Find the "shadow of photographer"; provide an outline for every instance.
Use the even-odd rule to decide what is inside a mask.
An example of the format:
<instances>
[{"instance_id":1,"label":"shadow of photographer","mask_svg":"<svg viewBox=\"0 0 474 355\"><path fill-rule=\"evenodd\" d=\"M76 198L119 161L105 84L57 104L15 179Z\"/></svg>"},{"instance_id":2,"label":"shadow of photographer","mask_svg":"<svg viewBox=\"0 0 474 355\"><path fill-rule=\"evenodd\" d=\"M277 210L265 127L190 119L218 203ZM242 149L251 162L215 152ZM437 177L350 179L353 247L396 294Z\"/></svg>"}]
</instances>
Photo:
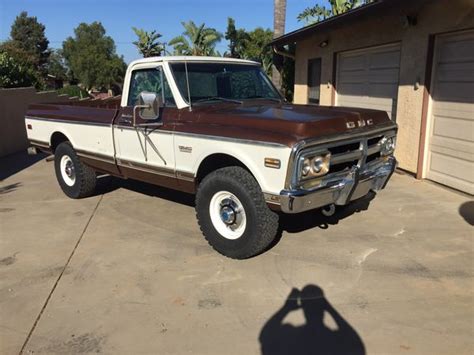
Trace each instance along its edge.
<instances>
[{"instance_id":1,"label":"shadow of photographer","mask_svg":"<svg viewBox=\"0 0 474 355\"><path fill-rule=\"evenodd\" d=\"M262 355L271 354L342 354L361 355L365 354L365 348L362 339L352 327L336 310L326 299L321 288L315 285L307 285L301 291L295 288L290 293L284 304L266 323L262 329L259 337ZM294 326L283 322L285 317L292 312L302 308L306 322L303 326ZM324 324L325 314L329 315L337 327L335 331Z\"/></svg>"}]
</instances>

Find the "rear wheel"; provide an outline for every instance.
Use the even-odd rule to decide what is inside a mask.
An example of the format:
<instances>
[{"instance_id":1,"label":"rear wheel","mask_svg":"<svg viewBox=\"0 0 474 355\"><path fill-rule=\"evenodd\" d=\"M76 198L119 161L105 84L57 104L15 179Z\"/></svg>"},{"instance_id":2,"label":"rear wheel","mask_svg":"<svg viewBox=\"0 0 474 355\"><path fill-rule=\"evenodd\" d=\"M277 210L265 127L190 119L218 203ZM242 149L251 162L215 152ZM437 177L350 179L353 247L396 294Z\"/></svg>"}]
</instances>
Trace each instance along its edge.
<instances>
[{"instance_id":1,"label":"rear wheel","mask_svg":"<svg viewBox=\"0 0 474 355\"><path fill-rule=\"evenodd\" d=\"M57 179L60 186L63 191L68 197L76 199L86 197L91 195L94 193L96 185L96 174L94 170L88 166L84 165L79 159L73 148L69 142L63 142L55 149L55 170Z\"/></svg>"},{"instance_id":2,"label":"rear wheel","mask_svg":"<svg viewBox=\"0 0 474 355\"><path fill-rule=\"evenodd\" d=\"M220 253L230 258L241 259L249 258L262 252L274 241L278 230L278 215L270 210L267 206L260 188L258 184L250 173L241 167L228 167L217 170L206 176L200 185L196 197L196 209L198 222L205 237L211 246Z\"/></svg>"}]
</instances>

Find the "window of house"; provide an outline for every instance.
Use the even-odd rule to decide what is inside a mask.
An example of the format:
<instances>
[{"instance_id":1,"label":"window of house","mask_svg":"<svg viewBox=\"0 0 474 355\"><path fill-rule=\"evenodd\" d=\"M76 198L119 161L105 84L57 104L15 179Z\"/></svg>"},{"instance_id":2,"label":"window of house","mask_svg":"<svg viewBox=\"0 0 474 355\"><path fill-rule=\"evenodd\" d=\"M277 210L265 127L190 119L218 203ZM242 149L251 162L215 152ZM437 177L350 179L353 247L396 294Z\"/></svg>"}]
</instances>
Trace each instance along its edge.
<instances>
[{"instance_id":1,"label":"window of house","mask_svg":"<svg viewBox=\"0 0 474 355\"><path fill-rule=\"evenodd\" d=\"M308 103L320 104L320 95L321 73L321 58L309 59L308 64Z\"/></svg>"}]
</instances>

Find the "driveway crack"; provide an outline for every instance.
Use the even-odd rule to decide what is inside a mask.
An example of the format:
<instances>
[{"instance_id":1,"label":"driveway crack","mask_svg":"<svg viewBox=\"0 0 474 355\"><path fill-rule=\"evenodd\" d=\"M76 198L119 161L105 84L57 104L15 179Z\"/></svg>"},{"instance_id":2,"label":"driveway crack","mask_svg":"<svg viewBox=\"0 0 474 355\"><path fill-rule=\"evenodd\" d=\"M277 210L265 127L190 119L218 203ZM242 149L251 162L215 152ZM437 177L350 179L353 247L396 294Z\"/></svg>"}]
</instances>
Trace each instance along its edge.
<instances>
[{"instance_id":1,"label":"driveway crack","mask_svg":"<svg viewBox=\"0 0 474 355\"><path fill-rule=\"evenodd\" d=\"M19 354L23 354L26 347L43 314L52 296L64 273L76 251L96 212L103 198L103 195L101 195L86 224L83 229L81 234L76 243L65 264L60 273L52 288L45 301L31 329L28 334L27 338L23 344Z\"/></svg>"}]
</instances>

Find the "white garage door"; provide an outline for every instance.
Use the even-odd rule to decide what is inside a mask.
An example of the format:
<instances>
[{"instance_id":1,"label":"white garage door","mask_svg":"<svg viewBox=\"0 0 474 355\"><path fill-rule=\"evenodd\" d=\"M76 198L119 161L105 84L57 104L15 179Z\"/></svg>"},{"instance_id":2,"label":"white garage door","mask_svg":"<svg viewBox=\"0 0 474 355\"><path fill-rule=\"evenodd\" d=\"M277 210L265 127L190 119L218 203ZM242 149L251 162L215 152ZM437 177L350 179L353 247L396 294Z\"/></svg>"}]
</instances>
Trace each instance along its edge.
<instances>
[{"instance_id":1,"label":"white garage door","mask_svg":"<svg viewBox=\"0 0 474 355\"><path fill-rule=\"evenodd\" d=\"M339 53L338 58L338 67L336 87L337 93L337 98L336 105L341 106L357 107L378 109L387 111L391 119L395 121L399 78L400 48L400 44L392 44L383 46L373 47L366 49Z\"/></svg>"},{"instance_id":2,"label":"white garage door","mask_svg":"<svg viewBox=\"0 0 474 355\"><path fill-rule=\"evenodd\" d=\"M427 161L427 170L426 177L474 195L474 30L450 35L441 36L437 37L434 64L434 70L432 84L432 95L431 118L429 128L429 143Z\"/></svg>"}]
</instances>

